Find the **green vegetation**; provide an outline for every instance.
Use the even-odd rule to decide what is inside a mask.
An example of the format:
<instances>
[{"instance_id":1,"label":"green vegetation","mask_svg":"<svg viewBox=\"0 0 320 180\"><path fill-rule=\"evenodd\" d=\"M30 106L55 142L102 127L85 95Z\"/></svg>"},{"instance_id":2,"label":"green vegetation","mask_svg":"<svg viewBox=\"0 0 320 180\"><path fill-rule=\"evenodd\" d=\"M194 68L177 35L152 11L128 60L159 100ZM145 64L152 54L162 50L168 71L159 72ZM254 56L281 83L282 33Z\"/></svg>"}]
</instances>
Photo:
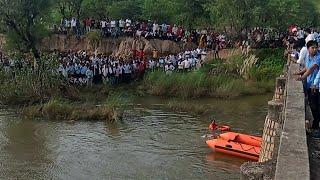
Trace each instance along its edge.
<instances>
[{"instance_id":1,"label":"green vegetation","mask_svg":"<svg viewBox=\"0 0 320 180\"><path fill-rule=\"evenodd\" d=\"M115 108L107 104L97 106L89 104L81 104L81 105L69 102L65 100L61 99L52 99L45 104L39 105L31 106L24 108L21 114L27 118L45 118L51 120L62 121L60 120L66 121L64 120L73 121L85 120L94 121L114 121L121 117L121 113L120 115Z\"/></svg>"},{"instance_id":2,"label":"green vegetation","mask_svg":"<svg viewBox=\"0 0 320 180\"><path fill-rule=\"evenodd\" d=\"M286 30L289 25L294 23L303 26L315 26L319 25L319 3L315 0L302 1L300 0L248 0L244 1L232 0L119 0L59 0L55 1L49 0L14 0L10 1L4 0L0 0L0 27L1 33L6 34L10 49L14 49L22 52L32 52L36 59L40 58L38 43L39 44L42 38L49 35L49 28L54 24L60 23L61 18L68 18L75 17L79 18L81 22L85 18L92 17L98 19L107 18L129 18L133 20L154 20L160 23L164 22L174 24L181 25L187 28L212 27L221 31L232 32L238 34L244 29L255 27L268 27Z\"/></svg>"},{"instance_id":3,"label":"green vegetation","mask_svg":"<svg viewBox=\"0 0 320 180\"><path fill-rule=\"evenodd\" d=\"M62 81L58 73L52 73L57 66L56 61L52 57L44 56L38 61L39 63L35 70L32 70L28 67L19 67L18 63L16 67L11 71L7 72L2 68L0 68L0 84L1 82L0 91L0 100L6 104L18 105L31 104L37 103L48 100L57 93L59 93L59 88ZM32 61L28 63L33 63Z\"/></svg>"},{"instance_id":4,"label":"green vegetation","mask_svg":"<svg viewBox=\"0 0 320 180\"><path fill-rule=\"evenodd\" d=\"M116 108L122 105L121 98L114 98L109 88L104 86L92 88L75 88L64 84L63 79L56 73L57 65L56 59L40 53L40 44L42 39L50 34L50 26L60 23L61 18L77 17L81 21L85 18L92 17L97 19L106 18L129 18L133 20L155 20L160 23L164 22L174 24L182 25L187 28L212 27L221 31L239 33L244 29L260 26L276 28L286 30L289 25L294 23L303 26L317 26L319 22L320 5L317 1L283 0L248 0L240 2L236 0L110 0L59 0L55 1L49 0L0 0L0 32L6 35L8 50L17 54L32 55L36 62L28 62L35 65L33 70L21 67L9 72L0 69L0 101L6 104L28 106L24 114L46 117L50 119L67 119L71 120L90 119L112 119ZM277 75L281 74L284 62L281 49L273 50L262 49L247 57L235 55L225 60L213 60L197 71L183 74L177 73L168 76L161 72L148 72L140 88L152 94L162 96L193 97L211 96L216 97L230 97L244 95L262 94L273 91L274 79ZM97 49L100 32L94 31L88 35L92 48ZM187 107L178 107L173 102L171 106L181 110ZM87 104L88 109L77 104ZM102 103L101 107L95 107L96 103Z\"/></svg>"},{"instance_id":5,"label":"green vegetation","mask_svg":"<svg viewBox=\"0 0 320 180\"><path fill-rule=\"evenodd\" d=\"M36 66L34 70L17 64L13 70L6 72L4 68L0 68L0 102L9 105L23 107L22 115L28 118L41 117L53 120L70 120L74 121L81 120L102 120L113 121L121 117L121 109L123 104L121 97L121 95L112 93L107 86L99 86L92 88L88 87L78 88L68 85L64 81L56 71L57 65L57 59L53 56L43 56L38 61L38 66ZM98 106L95 104L101 104Z\"/></svg>"},{"instance_id":6,"label":"green vegetation","mask_svg":"<svg viewBox=\"0 0 320 180\"><path fill-rule=\"evenodd\" d=\"M257 49L255 53L257 56L259 60L256 66L251 69L249 74L250 78L251 79L255 81L261 81L271 79L273 79L283 72L283 68L286 61L282 58L283 56L284 49Z\"/></svg>"},{"instance_id":7,"label":"green vegetation","mask_svg":"<svg viewBox=\"0 0 320 180\"><path fill-rule=\"evenodd\" d=\"M15 51L24 52L22 53L32 52L34 57L38 60L40 58L40 54L37 45L40 42L42 38L48 35L48 30L46 27L50 21L47 15L51 10L52 2L48 0L24 0L20 1L14 0L13 1L1 0L0 3L1 8L0 13L0 17L1 27L6 35L7 44L11 50L12 49Z\"/></svg>"},{"instance_id":8,"label":"green vegetation","mask_svg":"<svg viewBox=\"0 0 320 180\"><path fill-rule=\"evenodd\" d=\"M258 59L253 55L246 57L236 55L231 57L226 60L213 60L201 68L200 70L182 74L180 73L174 73L170 75L166 75L165 73L156 71L148 73L143 84L143 88L150 94L161 96L171 96L187 98L192 97L233 97L243 95L249 95L262 94L273 91L275 78L282 73L283 67L285 61L280 53L282 50L273 50L263 49L256 52ZM273 55L269 56L272 51L275 51Z\"/></svg>"}]
</instances>

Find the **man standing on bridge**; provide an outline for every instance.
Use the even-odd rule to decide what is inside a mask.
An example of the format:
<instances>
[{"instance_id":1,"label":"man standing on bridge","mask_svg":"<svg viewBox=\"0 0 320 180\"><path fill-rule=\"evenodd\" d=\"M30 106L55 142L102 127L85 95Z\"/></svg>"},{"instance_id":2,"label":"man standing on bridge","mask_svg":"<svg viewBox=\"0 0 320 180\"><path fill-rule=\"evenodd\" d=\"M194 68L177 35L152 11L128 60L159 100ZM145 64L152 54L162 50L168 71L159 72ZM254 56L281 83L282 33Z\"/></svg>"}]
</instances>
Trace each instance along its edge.
<instances>
[{"instance_id":1,"label":"man standing on bridge","mask_svg":"<svg viewBox=\"0 0 320 180\"><path fill-rule=\"evenodd\" d=\"M319 84L320 76L319 72L320 62L320 54L318 51L318 44L316 41L312 40L307 43L307 47L309 55L307 57L305 63L305 68L301 71L295 74L297 75L301 75L303 76L297 78L297 80L302 80L307 79L306 86L307 90L307 94L309 103L312 113L314 119L312 125L312 129L316 132L315 137L320 138L319 125L320 119L320 115L319 94Z\"/></svg>"}]
</instances>

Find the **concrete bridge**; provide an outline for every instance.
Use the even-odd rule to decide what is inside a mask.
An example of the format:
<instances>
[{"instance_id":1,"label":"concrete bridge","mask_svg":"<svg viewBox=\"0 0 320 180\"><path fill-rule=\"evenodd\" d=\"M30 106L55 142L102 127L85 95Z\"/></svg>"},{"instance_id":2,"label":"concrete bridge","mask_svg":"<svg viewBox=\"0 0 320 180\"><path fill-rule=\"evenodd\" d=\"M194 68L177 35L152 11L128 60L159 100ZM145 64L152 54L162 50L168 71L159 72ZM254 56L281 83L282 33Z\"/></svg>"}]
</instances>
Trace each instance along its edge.
<instances>
[{"instance_id":1,"label":"concrete bridge","mask_svg":"<svg viewBox=\"0 0 320 180\"><path fill-rule=\"evenodd\" d=\"M258 163L246 163L241 166L241 179L264 179L287 180L307 180L311 178L307 138L306 131L306 121L305 100L302 83L295 80L293 73L299 71L299 65L292 62L288 56L287 64L284 70L284 75L280 76L276 81L275 91L273 99L268 102L268 115L267 115L264 127L262 147L260 157Z\"/></svg>"}]
</instances>

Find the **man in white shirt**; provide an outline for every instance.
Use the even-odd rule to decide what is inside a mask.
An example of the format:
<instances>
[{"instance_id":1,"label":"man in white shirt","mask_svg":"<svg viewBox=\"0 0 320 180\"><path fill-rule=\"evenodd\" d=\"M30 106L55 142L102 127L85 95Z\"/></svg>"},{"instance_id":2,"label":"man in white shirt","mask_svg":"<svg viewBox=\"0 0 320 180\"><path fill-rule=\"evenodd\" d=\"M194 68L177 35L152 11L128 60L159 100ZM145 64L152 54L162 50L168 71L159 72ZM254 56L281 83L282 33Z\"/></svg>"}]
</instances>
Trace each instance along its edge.
<instances>
[{"instance_id":1,"label":"man in white shirt","mask_svg":"<svg viewBox=\"0 0 320 180\"><path fill-rule=\"evenodd\" d=\"M99 24L101 24L102 34L103 37L106 37L107 33L107 21L104 19L100 21L102 22Z\"/></svg>"},{"instance_id":2,"label":"man in white shirt","mask_svg":"<svg viewBox=\"0 0 320 180\"><path fill-rule=\"evenodd\" d=\"M131 27L131 25L132 21L130 19L126 19L125 23L126 21L126 25L127 29L129 27Z\"/></svg>"},{"instance_id":3,"label":"man in white shirt","mask_svg":"<svg viewBox=\"0 0 320 180\"><path fill-rule=\"evenodd\" d=\"M119 27L121 32L123 32L125 25L125 21L122 19L120 19L119 22Z\"/></svg>"},{"instance_id":4,"label":"man in white shirt","mask_svg":"<svg viewBox=\"0 0 320 180\"><path fill-rule=\"evenodd\" d=\"M178 63L178 70L179 72L183 72L184 66L184 62L181 60L179 60Z\"/></svg>"},{"instance_id":5,"label":"man in white shirt","mask_svg":"<svg viewBox=\"0 0 320 180\"><path fill-rule=\"evenodd\" d=\"M311 33L311 29L307 28L306 30L305 28L305 33L307 36L305 40L306 44L308 44L306 43L312 40L315 40L314 34Z\"/></svg>"},{"instance_id":6,"label":"man in white shirt","mask_svg":"<svg viewBox=\"0 0 320 180\"><path fill-rule=\"evenodd\" d=\"M159 26L156 22L154 22L153 27L153 36L158 36L158 32Z\"/></svg>"},{"instance_id":7,"label":"man in white shirt","mask_svg":"<svg viewBox=\"0 0 320 180\"><path fill-rule=\"evenodd\" d=\"M184 62L184 71L187 72L189 71L190 67L190 63L188 59L186 59L182 62Z\"/></svg>"},{"instance_id":8,"label":"man in white shirt","mask_svg":"<svg viewBox=\"0 0 320 180\"><path fill-rule=\"evenodd\" d=\"M71 21L71 26L73 34L76 34L76 22L77 22L76 18L73 17Z\"/></svg>"},{"instance_id":9,"label":"man in white shirt","mask_svg":"<svg viewBox=\"0 0 320 180\"><path fill-rule=\"evenodd\" d=\"M113 20L111 22L111 28L115 28L116 26L116 22L117 21Z\"/></svg>"},{"instance_id":10,"label":"man in white shirt","mask_svg":"<svg viewBox=\"0 0 320 180\"><path fill-rule=\"evenodd\" d=\"M299 55L299 59L297 61L298 65L299 63L301 67L304 68L305 64L305 61L308 56L309 53L308 52L307 47L304 46L300 51Z\"/></svg>"}]
</instances>

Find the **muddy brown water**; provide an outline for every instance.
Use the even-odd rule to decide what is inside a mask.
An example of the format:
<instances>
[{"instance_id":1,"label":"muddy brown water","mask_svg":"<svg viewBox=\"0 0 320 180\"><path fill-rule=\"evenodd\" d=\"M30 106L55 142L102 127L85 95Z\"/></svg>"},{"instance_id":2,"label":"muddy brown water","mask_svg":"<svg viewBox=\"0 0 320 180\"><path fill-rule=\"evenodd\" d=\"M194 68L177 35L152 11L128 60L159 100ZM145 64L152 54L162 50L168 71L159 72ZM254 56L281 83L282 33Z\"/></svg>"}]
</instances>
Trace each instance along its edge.
<instances>
[{"instance_id":1,"label":"muddy brown water","mask_svg":"<svg viewBox=\"0 0 320 180\"><path fill-rule=\"evenodd\" d=\"M229 100L206 99L189 101L190 104L201 105L207 105L210 109L210 114L203 116L195 116L188 112L173 112L166 109L164 104L168 103L169 99L151 98L146 98L131 100L131 105L124 112L123 119L115 123L97 122L78 122L71 124L64 122L55 122L44 120L24 120L17 117L15 111L2 107L0 111L0 179L74 179L78 180L111 179L233 179L239 179L239 167L246 160L212 152L206 145L202 136L206 134L208 125L211 117L215 117L219 123L230 125L234 131L243 132L250 134L261 135L267 110L267 101L271 96L265 96L245 97Z\"/></svg>"}]
</instances>

